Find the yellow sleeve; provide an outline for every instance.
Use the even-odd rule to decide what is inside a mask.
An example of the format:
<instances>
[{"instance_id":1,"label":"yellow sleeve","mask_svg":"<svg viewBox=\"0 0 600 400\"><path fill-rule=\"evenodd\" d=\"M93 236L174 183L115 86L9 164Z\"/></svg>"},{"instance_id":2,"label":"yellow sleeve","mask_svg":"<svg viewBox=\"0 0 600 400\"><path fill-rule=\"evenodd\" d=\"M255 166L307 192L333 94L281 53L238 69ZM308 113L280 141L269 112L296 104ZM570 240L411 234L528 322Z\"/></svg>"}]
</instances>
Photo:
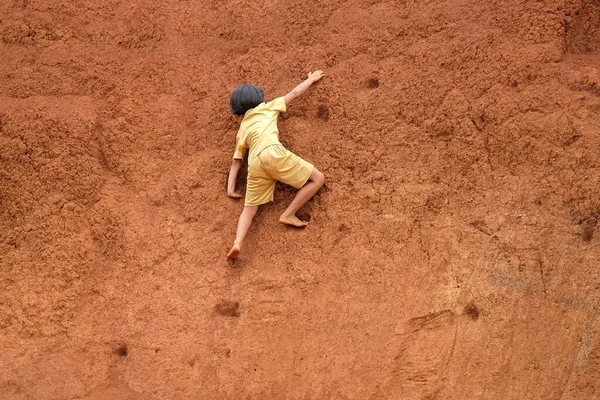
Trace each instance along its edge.
<instances>
[{"instance_id":1,"label":"yellow sleeve","mask_svg":"<svg viewBox=\"0 0 600 400\"><path fill-rule=\"evenodd\" d=\"M274 100L273 100L268 103L266 103L265 108L269 109L276 112L285 112L286 110L286 105L284 97L280 97Z\"/></svg>"},{"instance_id":2,"label":"yellow sleeve","mask_svg":"<svg viewBox=\"0 0 600 400\"><path fill-rule=\"evenodd\" d=\"M233 158L236 159L243 159L247 148L245 141L242 141L239 135L237 135L236 138L236 146Z\"/></svg>"}]
</instances>

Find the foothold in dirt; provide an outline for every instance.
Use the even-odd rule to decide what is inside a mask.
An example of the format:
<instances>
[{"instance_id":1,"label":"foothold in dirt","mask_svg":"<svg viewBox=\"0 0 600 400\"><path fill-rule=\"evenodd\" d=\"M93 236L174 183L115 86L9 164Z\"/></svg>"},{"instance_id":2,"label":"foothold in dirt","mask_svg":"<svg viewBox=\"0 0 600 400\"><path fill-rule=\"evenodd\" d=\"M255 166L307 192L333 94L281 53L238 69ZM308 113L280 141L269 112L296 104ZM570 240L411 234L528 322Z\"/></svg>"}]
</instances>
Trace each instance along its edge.
<instances>
[{"instance_id":1,"label":"foothold in dirt","mask_svg":"<svg viewBox=\"0 0 600 400\"><path fill-rule=\"evenodd\" d=\"M239 302L236 302L228 300L223 300L215 305L215 312L222 316L239 317L241 313L240 312L240 306Z\"/></svg>"},{"instance_id":2,"label":"foothold in dirt","mask_svg":"<svg viewBox=\"0 0 600 400\"><path fill-rule=\"evenodd\" d=\"M595 233L596 228L600 219L599 212L595 211L597 212L586 213L582 215L578 215L576 220L577 224L581 226L581 234L583 241L588 242L592 241Z\"/></svg>"},{"instance_id":3,"label":"foothold in dirt","mask_svg":"<svg viewBox=\"0 0 600 400\"><path fill-rule=\"evenodd\" d=\"M320 120L325 121L325 122L329 120L329 112L328 108L324 105L319 105L317 111L317 116Z\"/></svg>"},{"instance_id":4,"label":"foothold in dirt","mask_svg":"<svg viewBox=\"0 0 600 400\"><path fill-rule=\"evenodd\" d=\"M376 78L371 78L367 80L366 85L368 88L375 89L379 87L379 80Z\"/></svg>"},{"instance_id":5,"label":"foothold in dirt","mask_svg":"<svg viewBox=\"0 0 600 400\"><path fill-rule=\"evenodd\" d=\"M481 115L477 117L472 119L472 121L476 128L480 131L484 128L486 123L483 115Z\"/></svg>"},{"instance_id":6,"label":"foothold in dirt","mask_svg":"<svg viewBox=\"0 0 600 400\"><path fill-rule=\"evenodd\" d=\"M582 237L585 242L590 242L593 238L595 230L595 224L587 223L583 228L583 230Z\"/></svg>"},{"instance_id":7,"label":"foothold in dirt","mask_svg":"<svg viewBox=\"0 0 600 400\"><path fill-rule=\"evenodd\" d=\"M128 353L128 349L126 344L120 344L115 348L114 353L124 358L127 357Z\"/></svg>"},{"instance_id":8,"label":"foothold in dirt","mask_svg":"<svg viewBox=\"0 0 600 400\"><path fill-rule=\"evenodd\" d=\"M473 302L468 302L463 309L463 315L465 315L469 317L474 321L478 320L480 312L478 308Z\"/></svg>"},{"instance_id":9,"label":"foothold in dirt","mask_svg":"<svg viewBox=\"0 0 600 400\"><path fill-rule=\"evenodd\" d=\"M597 2L583 2L583 6L578 10L575 11L574 16L565 18L565 36L566 52L573 54L595 54L600 53L600 29L598 28L600 23L600 11Z\"/></svg>"},{"instance_id":10,"label":"foothold in dirt","mask_svg":"<svg viewBox=\"0 0 600 400\"><path fill-rule=\"evenodd\" d=\"M577 134L573 134L569 139L564 142L564 145L567 146L573 145L575 143L581 138L581 135Z\"/></svg>"},{"instance_id":11,"label":"foothold in dirt","mask_svg":"<svg viewBox=\"0 0 600 400\"><path fill-rule=\"evenodd\" d=\"M350 227L343 223L341 223L338 228L338 231L341 232L347 231L350 230Z\"/></svg>"},{"instance_id":12,"label":"foothold in dirt","mask_svg":"<svg viewBox=\"0 0 600 400\"><path fill-rule=\"evenodd\" d=\"M451 140L454 132L454 126L452 122L447 117L439 116L424 121L424 126L427 133L432 137L438 140L445 141Z\"/></svg>"},{"instance_id":13,"label":"foothold in dirt","mask_svg":"<svg viewBox=\"0 0 600 400\"><path fill-rule=\"evenodd\" d=\"M300 212L296 214L299 219L304 222L310 222L311 218L311 215L305 212Z\"/></svg>"}]
</instances>

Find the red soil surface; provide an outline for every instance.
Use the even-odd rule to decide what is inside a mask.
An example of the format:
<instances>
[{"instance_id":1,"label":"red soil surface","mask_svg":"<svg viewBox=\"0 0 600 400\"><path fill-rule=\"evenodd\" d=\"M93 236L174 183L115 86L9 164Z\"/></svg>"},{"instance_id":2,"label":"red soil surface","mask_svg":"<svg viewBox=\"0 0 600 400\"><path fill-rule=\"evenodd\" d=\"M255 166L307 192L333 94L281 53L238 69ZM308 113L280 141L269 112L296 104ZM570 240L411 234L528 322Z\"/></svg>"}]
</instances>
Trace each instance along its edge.
<instances>
[{"instance_id":1,"label":"red soil surface","mask_svg":"<svg viewBox=\"0 0 600 400\"><path fill-rule=\"evenodd\" d=\"M600 216L600 8L599 0L305 1L131 1L3 0L0 4L0 389L2 399L544 399L582 400L600 398L600 297L598 220ZM284 114L279 124L284 144L326 173L326 187L299 213L312 221L308 230L293 230L276 222L296 191L279 186L274 203L261 208L239 261L229 265L225 259L243 203L227 198L225 184L239 120L229 114L228 99L232 88L246 82L262 86L269 100L284 94L315 68L329 74Z\"/></svg>"}]
</instances>

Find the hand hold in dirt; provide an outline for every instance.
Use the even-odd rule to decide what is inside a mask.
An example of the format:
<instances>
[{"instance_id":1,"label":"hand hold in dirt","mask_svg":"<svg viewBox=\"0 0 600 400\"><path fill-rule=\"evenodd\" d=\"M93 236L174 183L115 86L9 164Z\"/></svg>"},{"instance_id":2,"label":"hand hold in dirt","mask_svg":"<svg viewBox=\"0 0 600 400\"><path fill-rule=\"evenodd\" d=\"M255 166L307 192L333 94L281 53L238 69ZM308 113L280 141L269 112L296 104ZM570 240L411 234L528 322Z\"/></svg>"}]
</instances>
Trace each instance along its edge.
<instances>
[{"instance_id":1,"label":"hand hold in dirt","mask_svg":"<svg viewBox=\"0 0 600 400\"><path fill-rule=\"evenodd\" d=\"M128 353L128 348L126 344L120 344L114 349L114 353L120 356L121 357L127 357Z\"/></svg>"},{"instance_id":2,"label":"hand hold in dirt","mask_svg":"<svg viewBox=\"0 0 600 400\"><path fill-rule=\"evenodd\" d=\"M232 301L228 300L223 300L215 305L215 309L216 313L222 316L239 317L241 313L239 309L240 305L239 302Z\"/></svg>"},{"instance_id":3,"label":"hand hold in dirt","mask_svg":"<svg viewBox=\"0 0 600 400\"><path fill-rule=\"evenodd\" d=\"M475 302L468 302L463 309L463 315L465 315L469 317L473 320L478 320L479 316L479 311L478 307L473 303Z\"/></svg>"}]
</instances>

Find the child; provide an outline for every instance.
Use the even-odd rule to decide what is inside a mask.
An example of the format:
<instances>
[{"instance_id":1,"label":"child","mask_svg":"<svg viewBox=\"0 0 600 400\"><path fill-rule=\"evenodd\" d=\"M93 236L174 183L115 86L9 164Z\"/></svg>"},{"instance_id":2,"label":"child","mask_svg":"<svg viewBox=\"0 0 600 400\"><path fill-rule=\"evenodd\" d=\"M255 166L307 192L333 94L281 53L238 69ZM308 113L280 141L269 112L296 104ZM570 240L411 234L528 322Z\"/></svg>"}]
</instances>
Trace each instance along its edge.
<instances>
[{"instance_id":1,"label":"child","mask_svg":"<svg viewBox=\"0 0 600 400\"><path fill-rule=\"evenodd\" d=\"M302 94L315 82L323 77L324 73L320 70L308 74L307 79L286 95L264 104L264 93L262 89L251 85L244 85L235 89L231 96L230 107L232 113L244 117L236 137L236 147L228 179L227 193L231 198L242 198L241 194L235 191L236 180L245 152L249 148L247 186L245 200L245 206L238 222L235 241L227 257L233 260L239 255L243 241L260 204L272 201L276 180L300 189L292 202L281 216L278 222L298 227L304 227L309 224L298 219L295 213L324 185L324 175L310 164L283 147L279 140L277 124L277 118L280 112L285 111L290 103Z\"/></svg>"}]
</instances>

